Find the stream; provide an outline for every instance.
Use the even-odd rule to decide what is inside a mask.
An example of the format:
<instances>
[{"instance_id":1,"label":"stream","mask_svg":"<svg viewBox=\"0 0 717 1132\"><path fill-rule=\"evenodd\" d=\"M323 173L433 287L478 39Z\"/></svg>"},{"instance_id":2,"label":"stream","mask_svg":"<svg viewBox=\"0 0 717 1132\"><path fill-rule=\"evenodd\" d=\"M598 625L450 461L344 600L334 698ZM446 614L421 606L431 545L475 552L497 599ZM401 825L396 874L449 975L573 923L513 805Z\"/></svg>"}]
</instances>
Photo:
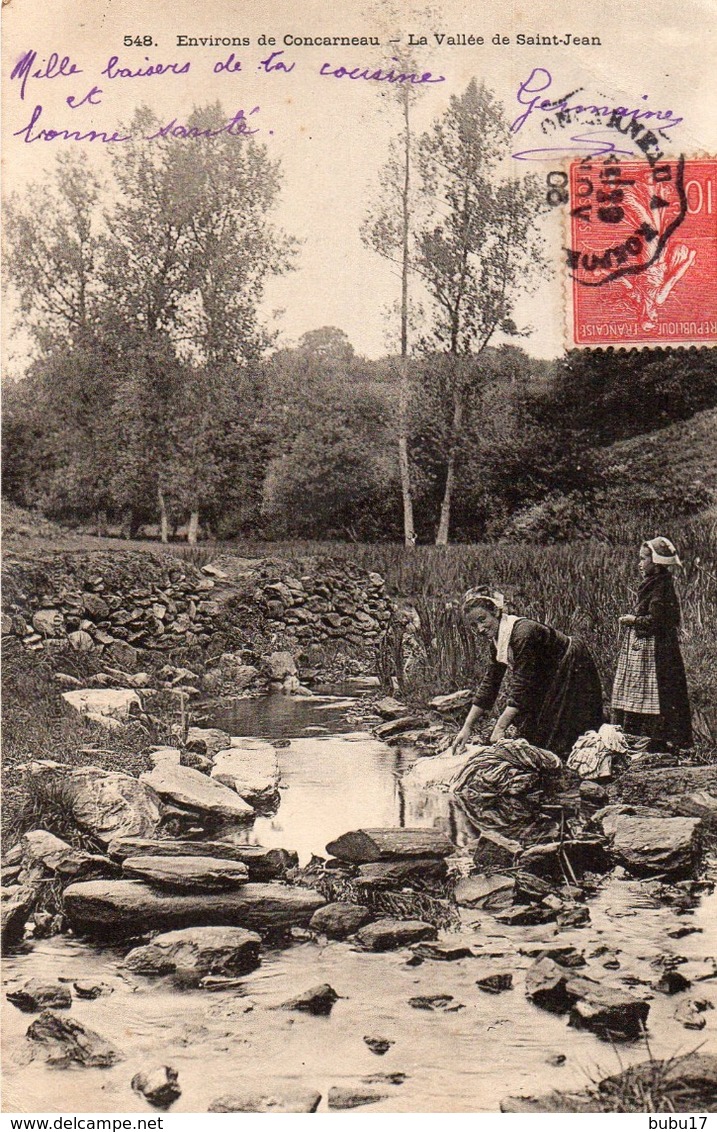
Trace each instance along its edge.
<instances>
[{"instance_id":1,"label":"stream","mask_svg":"<svg viewBox=\"0 0 717 1132\"><path fill-rule=\"evenodd\" d=\"M521 980L541 942L576 946L589 961L579 972L650 996L649 1045L653 1057L668 1057L697 1048L715 1052L717 1009L704 1013L705 1029L695 1034L674 1021L675 1008L687 997L717 1000L717 981L704 957L717 956L717 895L675 908L657 899L657 883L621 878L619 869L607 877L590 905L591 923L579 929L504 927L485 911L463 909L460 930L439 937L469 943L479 955L452 962L427 961L410 967L407 952L363 953L349 943L302 940L285 949L263 949L261 966L232 990L177 990L167 979L132 976L119 966L126 951L60 936L30 944L4 960L6 989L29 978L98 979L112 986L112 993L92 1001L74 1000L70 1014L120 1047L126 1059L111 1069L54 1070L31 1058L24 1035L32 1018L3 1001L4 1109L16 1112L148 1112L148 1105L129 1088L132 1076L141 1069L167 1063L178 1070L182 1094L172 1112L205 1112L211 1100L242 1087L306 1086L322 1093L321 1112L331 1085L355 1085L370 1074L405 1073L403 1084L385 1084L386 1098L365 1111L407 1112L496 1111L506 1095L576 1090L649 1056L644 1042L623 1043L616 1049L587 1032L568 1028L566 1019L535 1007L526 1000ZM459 845L477 834L471 823L444 793L409 795L401 777L417 756L410 750L387 746L345 723L348 687L340 695L301 699L277 696L230 702L206 722L240 736L290 741L278 751L282 775L280 808L235 835L245 842L296 849L304 865L336 835L363 826L439 826ZM272 1009L290 997L325 981L341 996L328 1018ZM680 970L695 981L692 990L669 997L653 989L661 971L654 961L668 955L684 957ZM495 996L476 987L477 977L504 970L513 974L513 988ZM407 1003L414 995L451 995L457 1010L418 1010ZM395 1042L384 1056L375 1056L363 1041L364 1035L381 1035ZM684 927L696 930L677 939L668 934ZM565 1055L563 1065L548 1064L555 1055Z\"/></svg>"}]
</instances>

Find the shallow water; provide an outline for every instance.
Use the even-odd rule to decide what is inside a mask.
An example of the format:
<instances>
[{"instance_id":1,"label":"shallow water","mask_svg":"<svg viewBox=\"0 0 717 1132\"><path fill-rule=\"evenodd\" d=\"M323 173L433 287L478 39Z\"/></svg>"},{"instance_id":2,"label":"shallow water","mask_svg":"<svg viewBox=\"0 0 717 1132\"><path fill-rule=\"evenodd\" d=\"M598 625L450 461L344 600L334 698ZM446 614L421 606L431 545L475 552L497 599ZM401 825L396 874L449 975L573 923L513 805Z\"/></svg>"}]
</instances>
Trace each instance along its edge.
<instances>
[{"instance_id":1,"label":"shallow water","mask_svg":"<svg viewBox=\"0 0 717 1132\"><path fill-rule=\"evenodd\" d=\"M119 1045L126 1059L109 1070L50 1070L40 1061L29 1061L24 1034L32 1018L4 1002L5 1108L12 1111L147 1111L147 1104L132 1093L129 1083L137 1070L167 1063L178 1069L183 1094L171 1111L202 1112L214 1098L241 1086L301 1083L326 1095L331 1085L356 1084L367 1074L403 1071L405 1083L385 1086L389 1096L366 1112L495 1111L504 1095L581 1088L593 1079L648 1057L644 1042L619 1046L619 1057L610 1045L527 1002L523 988L524 971L533 960L522 951L553 941L575 945L587 955L605 945L618 954L619 970L604 970L605 956L594 958L580 972L620 986L623 980L641 980L633 992L650 994L649 1042L653 1056L662 1057L696 1048L715 1049L717 1010L705 1013L706 1028L697 1034L684 1029L672 1019L677 1006L686 997L711 998L717 1007L717 979L695 982L692 990L669 998L650 987L660 975L653 961L667 954L686 958L680 969L692 979L710 972L702 957L717 954L717 897L711 895L680 915L655 899L655 886L610 876L590 905L591 925L557 934L555 927L505 928L484 911L465 912L460 932L443 937L469 942L481 955L454 962L427 961L416 967L406 965L407 952L364 954L346 943L300 942L286 949L264 951L260 969L243 979L240 991L176 991L168 981L122 974L122 952L62 937L40 942L4 961L7 985L31 977L98 978L114 986L113 994L91 1002L74 1000L70 1014ZM402 789L401 776L414 756L350 731L322 738L307 729L324 725L328 708L306 701L262 705L263 712L277 711L260 735L276 738L276 726L302 733L280 752L283 797L279 811L237 835L248 841L297 849L304 862L340 832L365 825L422 825L444 827L459 843L475 831L444 794L411 797ZM342 996L327 1019L274 1009L284 999L326 981ZM407 1004L409 997L449 993L463 1008L454 1012L416 1010ZM512 971L514 988L499 995L485 994L475 984L479 975L500 970ZM384 1058L372 1054L362 1039L368 1034L381 1034L396 1041ZM248 734L259 716L234 714L233 734ZM701 929L677 941L666 934L685 924ZM548 1066L545 1059L556 1052L567 1055L564 1066Z\"/></svg>"}]
</instances>

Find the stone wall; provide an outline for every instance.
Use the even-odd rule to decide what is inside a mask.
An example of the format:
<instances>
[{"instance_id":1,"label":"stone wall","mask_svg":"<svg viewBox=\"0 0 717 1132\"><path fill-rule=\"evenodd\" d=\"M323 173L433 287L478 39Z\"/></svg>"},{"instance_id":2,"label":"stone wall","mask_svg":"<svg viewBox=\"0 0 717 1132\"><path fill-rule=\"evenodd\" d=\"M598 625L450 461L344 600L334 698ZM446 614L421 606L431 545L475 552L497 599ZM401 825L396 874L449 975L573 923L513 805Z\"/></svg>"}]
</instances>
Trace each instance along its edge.
<instances>
[{"instance_id":1,"label":"stone wall","mask_svg":"<svg viewBox=\"0 0 717 1132\"><path fill-rule=\"evenodd\" d=\"M195 647L213 654L245 644L264 650L279 641L296 653L311 645L328 641L345 642L349 649L374 645L392 615L392 603L386 594L384 581L379 574L367 573L346 562L328 559L305 558L291 564L273 559L246 560L226 555L200 570L183 561L153 552L64 553L30 560L11 559L4 564L2 633L19 639L28 650L50 650L68 645L80 652L96 652L119 667L131 671L153 653L161 657L178 649Z\"/></svg>"}]
</instances>

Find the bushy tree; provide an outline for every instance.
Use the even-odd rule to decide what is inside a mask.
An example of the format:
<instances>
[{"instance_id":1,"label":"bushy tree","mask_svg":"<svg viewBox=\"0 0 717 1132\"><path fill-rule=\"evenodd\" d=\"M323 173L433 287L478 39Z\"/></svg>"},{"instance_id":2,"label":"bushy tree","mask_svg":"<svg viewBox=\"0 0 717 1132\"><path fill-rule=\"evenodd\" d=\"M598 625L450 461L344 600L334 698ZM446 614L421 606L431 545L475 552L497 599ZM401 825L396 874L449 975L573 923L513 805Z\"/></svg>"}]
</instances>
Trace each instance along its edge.
<instances>
[{"instance_id":1,"label":"bushy tree","mask_svg":"<svg viewBox=\"0 0 717 1132\"><path fill-rule=\"evenodd\" d=\"M10 269L23 307L47 360L34 376L47 413L44 426L49 437L61 433L64 451L45 475L47 493L56 500L61 487L64 505L82 515L89 505L125 513L129 529L158 513L165 538L171 513L189 513L189 538L195 539L201 510L213 512L231 474L228 462L247 450L235 434L259 415L251 397L247 402L246 375L257 375L256 362L270 342L258 315L266 275L289 268L294 243L271 223L280 184L280 169L251 136L173 138L157 136L160 123L146 106L137 110L128 132L137 140L112 156L114 183L100 231L100 188L81 160L60 159L54 185L30 188L25 200L12 202L7 233ZM200 132L227 120L219 104L194 111L187 124ZM37 217L38 200L46 215Z\"/></svg>"}]
</instances>

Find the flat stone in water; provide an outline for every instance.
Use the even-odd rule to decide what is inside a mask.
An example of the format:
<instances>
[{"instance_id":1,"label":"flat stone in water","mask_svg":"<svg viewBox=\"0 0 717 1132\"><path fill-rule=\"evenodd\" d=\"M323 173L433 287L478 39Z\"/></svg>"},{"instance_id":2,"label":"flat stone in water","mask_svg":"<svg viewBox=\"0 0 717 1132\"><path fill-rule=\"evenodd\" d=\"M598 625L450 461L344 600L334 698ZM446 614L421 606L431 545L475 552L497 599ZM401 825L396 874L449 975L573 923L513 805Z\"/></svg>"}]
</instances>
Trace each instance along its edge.
<instances>
[{"instance_id":1,"label":"flat stone in water","mask_svg":"<svg viewBox=\"0 0 717 1132\"><path fill-rule=\"evenodd\" d=\"M149 1103L158 1108L166 1109L180 1097L182 1091L178 1081L178 1072L175 1068L168 1066L162 1066L137 1073L132 1079L131 1086L133 1090L143 1096Z\"/></svg>"},{"instance_id":2,"label":"flat stone in water","mask_svg":"<svg viewBox=\"0 0 717 1132\"><path fill-rule=\"evenodd\" d=\"M183 839L165 839L117 838L108 845L108 855L115 860L123 861L129 857L167 856L176 857L190 857L203 856L241 862L247 866L250 879L263 880L283 876L287 870L298 866L298 855L294 852L279 848L265 848L261 846L239 844L223 840L195 841Z\"/></svg>"},{"instance_id":3,"label":"flat stone in water","mask_svg":"<svg viewBox=\"0 0 717 1132\"><path fill-rule=\"evenodd\" d=\"M644 1033L650 1008L649 1002L635 998L627 992L608 987L590 988L587 996L578 1000L571 1009L569 1025L581 1029L588 1029L605 1039L636 1039Z\"/></svg>"},{"instance_id":4,"label":"flat stone in water","mask_svg":"<svg viewBox=\"0 0 717 1132\"><path fill-rule=\"evenodd\" d=\"M423 941L412 948L414 954L422 959L446 961L456 961L473 956L471 946L443 941Z\"/></svg>"},{"instance_id":5,"label":"flat stone in water","mask_svg":"<svg viewBox=\"0 0 717 1132\"><path fill-rule=\"evenodd\" d=\"M309 925L312 930L319 932L333 939L343 939L353 934L371 920L373 914L367 906L344 902L333 902L317 910L314 914Z\"/></svg>"},{"instance_id":6,"label":"flat stone in water","mask_svg":"<svg viewBox=\"0 0 717 1132\"><path fill-rule=\"evenodd\" d=\"M81 999L92 1000L113 993L114 988L108 984L103 982L94 982L90 980L78 980L73 983L73 988L77 997Z\"/></svg>"},{"instance_id":7,"label":"flat stone in water","mask_svg":"<svg viewBox=\"0 0 717 1132\"><path fill-rule=\"evenodd\" d=\"M8 991L6 996L9 1002L25 1013L40 1011L46 1008L61 1009L69 1009L72 1004L72 996L69 988L58 983L47 983L33 978L20 987Z\"/></svg>"},{"instance_id":8,"label":"flat stone in water","mask_svg":"<svg viewBox=\"0 0 717 1132\"><path fill-rule=\"evenodd\" d=\"M346 833L326 845L326 851L339 859L359 864L381 861L420 857L447 857L455 851L455 847L445 834L437 830L418 828L368 828Z\"/></svg>"},{"instance_id":9,"label":"flat stone in water","mask_svg":"<svg viewBox=\"0 0 717 1132\"><path fill-rule=\"evenodd\" d=\"M415 1009L425 1010L429 1011L440 1010L447 1012L456 1012L464 1008L464 1004L455 1001L452 995L448 994L438 994L434 995L421 995L412 997L408 1001L408 1005Z\"/></svg>"},{"instance_id":10,"label":"flat stone in water","mask_svg":"<svg viewBox=\"0 0 717 1132\"><path fill-rule=\"evenodd\" d=\"M125 959L125 967L140 974L165 974L175 972L191 972L200 976L213 975L237 976L253 970L259 965L260 935L238 927L209 926L182 929L158 935L148 945L133 949Z\"/></svg>"},{"instance_id":11,"label":"flat stone in water","mask_svg":"<svg viewBox=\"0 0 717 1132\"><path fill-rule=\"evenodd\" d=\"M377 951L385 951L416 942L436 939L438 930L432 925L422 921L405 921L385 918L363 927L357 934L357 938L360 944L368 950Z\"/></svg>"},{"instance_id":12,"label":"flat stone in water","mask_svg":"<svg viewBox=\"0 0 717 1132\"><path fill-rule=\"evenodd\" d=\"M122 1054L109 1042L100 1035L72 1018L63 1018L49 1010L44 1010L27 1030L27 1037L33 1045L36 1051L42 1054L51 1065L64 1066L74 1063L89 1067L107 1068L122 1060Z\"/></svg>"},{"instance_id":13,"label":"flat stone in water","mask_svg":"<svg viewBox=\"0 0 717 1132\"><path fill-rule=\"evenodd\" d=\"M385 1054L395 1044L395 1040L378 1035L366 1035L363 1039L370 1050L376 1055L381 1056Z\"/></svg>"},{"instance_id":14,"label":"flat stone in water","mask_svg":"<svg viewBox=\"0 0 717 1132\"><path fill-rule=\"evenodd\" d=\"M359 1084L355 1086L333 1086L329 1089L328 1098L329 1109L340 1110L348 1110L380 1102L385 1099L389 1094L378 1089Z\"/></svg>"},{"instance_id":15,"label":"flat stone in water","mask_svg":"<svg viewBox=\"0 0 717 1132\"><path fill-rule=\"evenodd\" d=\"M321 984L306 991L282 1004L282 1009L294 1010L320 1016L327 1016L340 996L336 992L329 984Z\"/></svg>"},{"instance_id":16,"label":"flat stone in water","mask_svg":"<svg viewBox=\"0 0 717 1132\"><path fill-rule=\"evenodd\" d=\"M151 788L163 799L198 812L210 818L229 820L244 820L253 816L254 812L251 806L226 786L194 769L165 762L140 776L140 782Z\"/></svg>"},{"instance_id":17,"label":"flat stone in water","mask_svg":"<svg viewBox=\"0 0 717 1132\"><path fill-rule=\"evenodd\" d=\"M130 876L135 876L161 887L206 891L235 888L247 882L249 873L246 865L241 862L206 856L176 857L147 856L126 858L123 864L123 871Z\"/></svg>"},{"instance_id":18,"label":"flat stone in water","mask_svg":"<svg viewBox=\"0 0 717 1132\"><path fill-rule=\"evenodd\" d=\"M507 972L501 972L497 973L487 973L476 980L477 987L485 992L495 994L512 989L513 982L511 973Z\"/></svg>"},{"instance_id":19,"label":"flat stone in water","mask_svg":"<svg viewBox=\"0 0 717 1132\"><path fill-rule=\"evenodd\" d=\"M257 1113L315 1113L321 1100L321 1093L308 1089L299 1089L279 1084L268 1087L263 1083L252 1089L247 1089L222 1096L212 1101L206 1111L220 1113L236 1112Z\"/></svg>"},{"instance_id":20,"label":"flat stone in water","mask_svg":"<svg viewBox=\"0 0 717 1132\"><path fill-rule=\"evenodd\" d=\"M218 925L244 927L261 932L270 931L307 923L315 911L326 902L319 893L307 888L286 886L277 882L267 884L249 883L231 891L211 893L174 893L155 890L141 880L79 882L71 885L64 892L64 908L68 921L76 931L102 938L143 934L151 930L168 931L190 926Z\"/></svg>"}]
</instances>

